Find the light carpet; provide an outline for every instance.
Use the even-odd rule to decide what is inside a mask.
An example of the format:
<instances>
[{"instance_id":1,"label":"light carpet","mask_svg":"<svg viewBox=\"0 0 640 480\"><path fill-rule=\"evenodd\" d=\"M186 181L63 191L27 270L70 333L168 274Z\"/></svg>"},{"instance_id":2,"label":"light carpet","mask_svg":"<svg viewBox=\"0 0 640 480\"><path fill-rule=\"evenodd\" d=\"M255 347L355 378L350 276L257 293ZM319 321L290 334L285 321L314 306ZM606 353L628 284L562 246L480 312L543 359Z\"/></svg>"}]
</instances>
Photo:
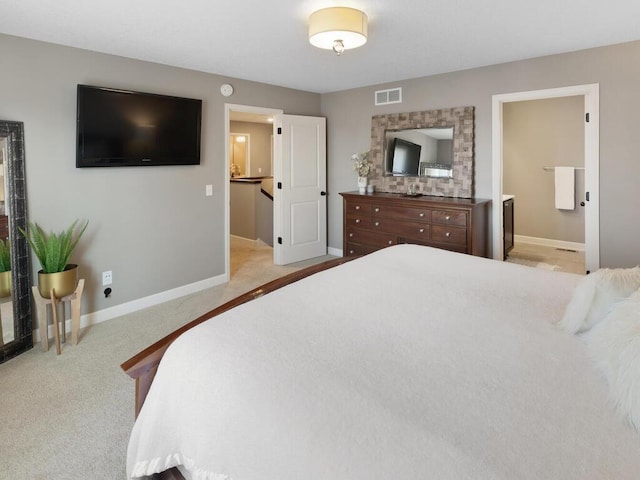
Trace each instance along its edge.
<instances>
[{"instance_id":1,"label":"light carpet","mask_svg":"<svg viewBox=\"0 0 640 480\"><path fill-rule=\"evenodd\" d=\"M63 354L56 356L54 347L44 353L39 346L0 365L0 384L2 388L0 407L0 480L94 480L125 479L125 458L128 439L134 420L134 382L120 368L121 363L172 331L226 301L269 281L308 265L332 258L328 256L287 266L273 266L271 248L233 239L232 243L231 279L229 283L114 319L82 330L78 345L63 344Z\"/></svg>"},{"instance_id":2,"label":"light carpet","mask_svg":"<svg viewBox=\"0 0 640 480\"><path fill-rule=\"evenodd\" d=\"M510 263L514 263L527 266L548 270L557 271L561 268L557 265L550 264L543 262L514 257L509 257L506 261Z\"/></svg>"}]
</instances>

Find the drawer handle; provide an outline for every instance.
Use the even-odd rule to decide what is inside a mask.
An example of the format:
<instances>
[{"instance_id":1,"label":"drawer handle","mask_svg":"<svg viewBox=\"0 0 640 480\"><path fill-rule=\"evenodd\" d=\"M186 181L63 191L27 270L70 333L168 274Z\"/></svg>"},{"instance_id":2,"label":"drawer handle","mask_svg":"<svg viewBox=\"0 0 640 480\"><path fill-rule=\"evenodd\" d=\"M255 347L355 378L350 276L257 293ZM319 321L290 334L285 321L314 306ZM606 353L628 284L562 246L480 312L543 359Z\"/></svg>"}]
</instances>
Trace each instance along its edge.
<instances>
[{"instance_id":1,"label":"drawer handle","mask_svg":"<svg viewBox=\"0 0 640 480\"><path fill-rule=\"evenodd\" d=\"M379 222L375 222L375 226L378 227L379 226Z\"/></svg>"},{"instance_id":2,"label":"drawer handle","mask_svg":"<svg viewBox=\"0 0 640 480\"><path fill-rule=\"evenodd\" d=\"M451 233L450 232L446 232L445 235L446 237L450 237L451 235Z\"/></svg>"},{"instance_id":3,"label":"drawer handle","mask_svg":"<svg viewBox=\"0 0 640 480\"><path fill-rule=\"evenodd\" d=\"M375 212L379 212L379 208L376 207L375 210Z\"/></svg>"},{"instance_id":4,"label":"drawer handle","mask_svg":"<svg viewBox=\"0 0 640 480\"><path fill-rule=\"evenodd\" d=\"M424 213L420 213L419 215L420 217L424 217L425 214Z\"/></svg>"},{"instance_id":5,"label":"drawer handle","mask_svg":"<svg viewBox=\"0 0 640 480\"><path fill-rule=\"evenodd\" d=\"M360 208L359 204L358 206L357 204L355 207L356 210L359 210Z\"/></svg>"},{"instance_id":6,"label":"drawer handle","mask_svg":"<svg viewBox=\"0 0 640 480\"><path fill-rule=\"evenodd\" d=\"M450 220L451 217L448 215L446 215L445 218L445 220L448 220L446 221Z\"/></svg>"},{"instance_id":7,"label":"drawer handle","mask_svg":"<svg viewBox=\"0 0 640 480\"><path fill-rule=\"evenodd\" d=\"M419 233L424 233L424 228L420 228L419 231Z\"/></svg>"},{"instance_id":8,"label":"drawer handle","mask_svg":"<svg viewBox=\"0 0 640 480\"><path fill-rule=\"evenodd\" d=\"M350 232L349 237L353 237L353 233L351 233Z\"/></svg>"},{"instance_id":9,"label":"drawer handle","mask_svg":"<svg viewBox=\"0 0 640 480\"><path fill-rule=\"evenodd\" d=\"M356 223L360 223L360 219L356 219L355 222Z\"/></svg>"},{"instance_id":10,"label":"drawer handle","mask_svg":"<svg viewBox=\"0 0 640 480\"><path fill-rule=\"evenodd\" d=\"M393 243L392 239L391 241L390 239L388 242L389 245L392 245Z\"/></svg>"},{"instance_id":11,"label":"drawer handle","mask_svg":"<svg viewBox=\"0 0 640 480\"><path fill-rule=\"evenodd\" d=\"M350 255L353 255L354 253L353 249L352 251L351 249L349 252Z\"/></svg>"}]
</instances>

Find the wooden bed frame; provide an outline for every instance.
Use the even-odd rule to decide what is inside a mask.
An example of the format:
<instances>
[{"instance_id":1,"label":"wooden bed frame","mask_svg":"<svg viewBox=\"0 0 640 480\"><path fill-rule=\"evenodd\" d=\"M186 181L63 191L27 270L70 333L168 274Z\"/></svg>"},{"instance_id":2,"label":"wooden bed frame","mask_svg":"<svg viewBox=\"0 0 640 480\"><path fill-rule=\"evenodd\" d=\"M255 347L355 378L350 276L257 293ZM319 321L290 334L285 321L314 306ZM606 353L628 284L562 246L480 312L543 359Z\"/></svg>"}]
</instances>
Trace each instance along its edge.
<instances>
[{"instance_id":1,"label":"wooden bed frame","mask_svg":"<svg viewBox=\"0 0 640 480\"><path fill-rule=\"evenodd\" d=\"M299 270L267 283L244 294L208 312L171 333L123 363L121 367L127 374L136 381L135 407L135 416L137 417L145 400L156 373L160 360L171 343L184 332L201 323L244 303L248 302L306 277L347 262L358 257L346 257L328 261ZM180 477L165 477L169 478L182 478Z\"/></svg>"}]
</instances>

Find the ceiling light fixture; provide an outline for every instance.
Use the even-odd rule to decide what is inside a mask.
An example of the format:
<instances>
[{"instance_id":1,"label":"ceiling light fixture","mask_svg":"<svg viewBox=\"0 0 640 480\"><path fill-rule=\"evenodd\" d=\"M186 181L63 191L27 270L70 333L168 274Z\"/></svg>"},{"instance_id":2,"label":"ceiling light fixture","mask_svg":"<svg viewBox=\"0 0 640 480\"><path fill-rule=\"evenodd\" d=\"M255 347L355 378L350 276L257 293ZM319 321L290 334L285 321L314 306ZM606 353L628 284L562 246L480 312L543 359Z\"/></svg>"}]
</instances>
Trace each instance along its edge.
<instances>
[{"instance_id":1,"label":"ceiling light fixture","mask_svg":"<svg viewBox=\"0 0 640 480\"><path fill-rule=\"evenodd\" d=\"M356 9L344 7L332 7L319 10L313 13L309 19L309 41L313 46L324 49L333 50L338 56L345 50L359 47L365 44L367 40L367 15L363 12Z\"/></svg>"}]
</instances>

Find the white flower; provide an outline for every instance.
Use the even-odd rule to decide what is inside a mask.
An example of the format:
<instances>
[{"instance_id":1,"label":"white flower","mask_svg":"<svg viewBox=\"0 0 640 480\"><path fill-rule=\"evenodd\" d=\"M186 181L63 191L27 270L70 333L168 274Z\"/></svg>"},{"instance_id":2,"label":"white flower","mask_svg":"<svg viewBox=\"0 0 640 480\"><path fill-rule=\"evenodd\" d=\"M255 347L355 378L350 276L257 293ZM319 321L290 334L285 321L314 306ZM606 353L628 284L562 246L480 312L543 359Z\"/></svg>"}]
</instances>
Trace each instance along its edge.
<instances>
[{"instance_id":1,"label":"white flower","mask_svg":"<svg viewBox=\"0 0 640 480\"><path fill-rule=\"evenodd\" d=\"M369 160L369 151L364 152L352 154L351 158L354 163L353 168L357 172L359 177L367 177L371 170L372 163Z\"/></svg>"}]
</instances>

